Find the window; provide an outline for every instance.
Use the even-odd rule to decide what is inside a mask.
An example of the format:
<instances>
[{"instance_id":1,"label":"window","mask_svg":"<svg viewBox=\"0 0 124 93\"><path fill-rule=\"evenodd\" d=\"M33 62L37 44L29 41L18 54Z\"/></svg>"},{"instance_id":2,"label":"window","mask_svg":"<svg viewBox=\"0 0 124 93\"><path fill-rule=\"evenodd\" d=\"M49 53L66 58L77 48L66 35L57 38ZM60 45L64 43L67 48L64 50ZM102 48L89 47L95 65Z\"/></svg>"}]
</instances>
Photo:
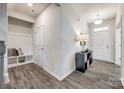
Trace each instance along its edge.
<instances>
[{"instance_id":1,"label":"window","mask_svg":"<svg viewBox=\"0 0 124 93\"><path fill-rule=\"evenodd\" d=\"M106 31L108 30L108 27L101 27L100 28L96 28L95 27L94 32Z\"/></svg>"}]
</instances>

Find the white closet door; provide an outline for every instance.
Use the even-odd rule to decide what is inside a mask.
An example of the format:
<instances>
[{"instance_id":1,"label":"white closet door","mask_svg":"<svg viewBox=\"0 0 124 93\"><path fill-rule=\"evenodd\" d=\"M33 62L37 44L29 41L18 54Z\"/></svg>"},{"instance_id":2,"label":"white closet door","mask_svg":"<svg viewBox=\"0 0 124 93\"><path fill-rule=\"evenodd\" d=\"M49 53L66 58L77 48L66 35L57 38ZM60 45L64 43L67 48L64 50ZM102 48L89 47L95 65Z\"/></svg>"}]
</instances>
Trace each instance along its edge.
<instances>
[{"instance_id":1,"label":"white closet door","mask_svg":"<svg viewBox=\"0 0 124 93\"><path fill-rule=\"evenodd\" d=\"M45 57L45 49L44 45L45 39L45 35L44 26L40 26L36 28L35 31L35 55L37 64L41 66L42 67L44 67Z\"/></svg>"}]
</instances>

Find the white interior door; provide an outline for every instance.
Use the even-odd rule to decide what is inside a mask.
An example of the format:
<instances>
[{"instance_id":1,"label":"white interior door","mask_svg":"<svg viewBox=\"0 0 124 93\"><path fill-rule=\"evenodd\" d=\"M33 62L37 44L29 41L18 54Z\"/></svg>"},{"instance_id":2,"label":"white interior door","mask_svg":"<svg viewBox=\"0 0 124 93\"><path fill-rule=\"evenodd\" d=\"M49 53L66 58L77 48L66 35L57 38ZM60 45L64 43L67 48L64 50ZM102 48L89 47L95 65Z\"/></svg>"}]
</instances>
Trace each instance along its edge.
<instances>
[{"instance_id":1,"label":"white interior door","mask_svg":"<svg viewBox=\"0 0 124 93\"><path fill-rule=\"evenodd\" d=\"M41 65L39 66L43 67L43 65L45 57L45 52L44 48L45 50L44 43L44 38L45 38L44 34L45 36L44 31L44 26L40 26L36 28L35 31L35 59L38 65Z\"/></svg>"},{"instance_id":2,"label":"white interior door","mask_svg":"<svg viewBox=\"0 0 124 93\"><path fill-rule=\"evenodd\" d=\"M111 43L110 39L111 41L110 36L110 31L108 30L102 30L104 31L93 32L93 54L95 59L103 60L107 61L111 61Z\"/></svg>"}]
</instances>

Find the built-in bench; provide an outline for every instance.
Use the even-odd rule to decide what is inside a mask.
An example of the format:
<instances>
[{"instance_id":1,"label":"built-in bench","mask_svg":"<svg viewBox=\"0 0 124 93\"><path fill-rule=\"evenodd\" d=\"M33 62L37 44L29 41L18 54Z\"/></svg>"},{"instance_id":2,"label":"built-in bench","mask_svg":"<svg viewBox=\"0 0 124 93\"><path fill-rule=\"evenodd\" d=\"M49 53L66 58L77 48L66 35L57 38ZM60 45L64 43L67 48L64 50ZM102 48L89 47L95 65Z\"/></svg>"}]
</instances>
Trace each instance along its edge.
<instances>
[{"instance_id":1,"label":"built-in bench","mask_svg":"<svg viewBox=\"0 0 124 93\"><path fill-rule=\"evenodd\" d=\"M19 55L18 50L15 49L13 49L17 51L15 53L14 52L13 53L11 49L8 49L8 50L11 50L11 53L10 53L10 51L8 51L8 53L9 55L8 55L8 66L10 68L15 66L23 65L24 64L30 63L33 62L33 55L32 54L22 54L22 55ZM17 52L17 53L16 53ZM11 55L10 55L11 54Z\"/></svg>"}]
</instances>

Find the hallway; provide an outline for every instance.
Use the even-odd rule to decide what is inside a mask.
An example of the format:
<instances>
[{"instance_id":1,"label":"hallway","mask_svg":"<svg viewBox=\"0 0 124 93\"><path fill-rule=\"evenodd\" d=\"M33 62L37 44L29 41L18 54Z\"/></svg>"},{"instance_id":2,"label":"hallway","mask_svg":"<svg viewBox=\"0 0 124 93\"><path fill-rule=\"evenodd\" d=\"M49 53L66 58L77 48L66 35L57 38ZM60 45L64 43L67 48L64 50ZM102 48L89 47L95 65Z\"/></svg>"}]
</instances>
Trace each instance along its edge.
<instances>
[{"instance_id":1,"label":"hallway","mask_svg":"<svg viewBox=\"0 0 124 93\"><path fill-rule=\"evenodd\" d=\"M116 65L106 62L101 62L95 61L89 68L86 72L87 73L83 73L76 71L75 71L67 77L62 81L61 82L56 79L45 71L36 65L34 64L29 64L16 67L9 69L10 81L10 83L6 85L6 88L13 89L17 88L18 89L24 89L22 88L29 89L37 89L35 88L42 89L49 89L47 88L54 89L65 89L63 88L70 89L94 89L92 88L99 89L119 89L123 88L123 87L120 80L119 81L120 75L120 67Z\"/></svg>"}]
</instances>

